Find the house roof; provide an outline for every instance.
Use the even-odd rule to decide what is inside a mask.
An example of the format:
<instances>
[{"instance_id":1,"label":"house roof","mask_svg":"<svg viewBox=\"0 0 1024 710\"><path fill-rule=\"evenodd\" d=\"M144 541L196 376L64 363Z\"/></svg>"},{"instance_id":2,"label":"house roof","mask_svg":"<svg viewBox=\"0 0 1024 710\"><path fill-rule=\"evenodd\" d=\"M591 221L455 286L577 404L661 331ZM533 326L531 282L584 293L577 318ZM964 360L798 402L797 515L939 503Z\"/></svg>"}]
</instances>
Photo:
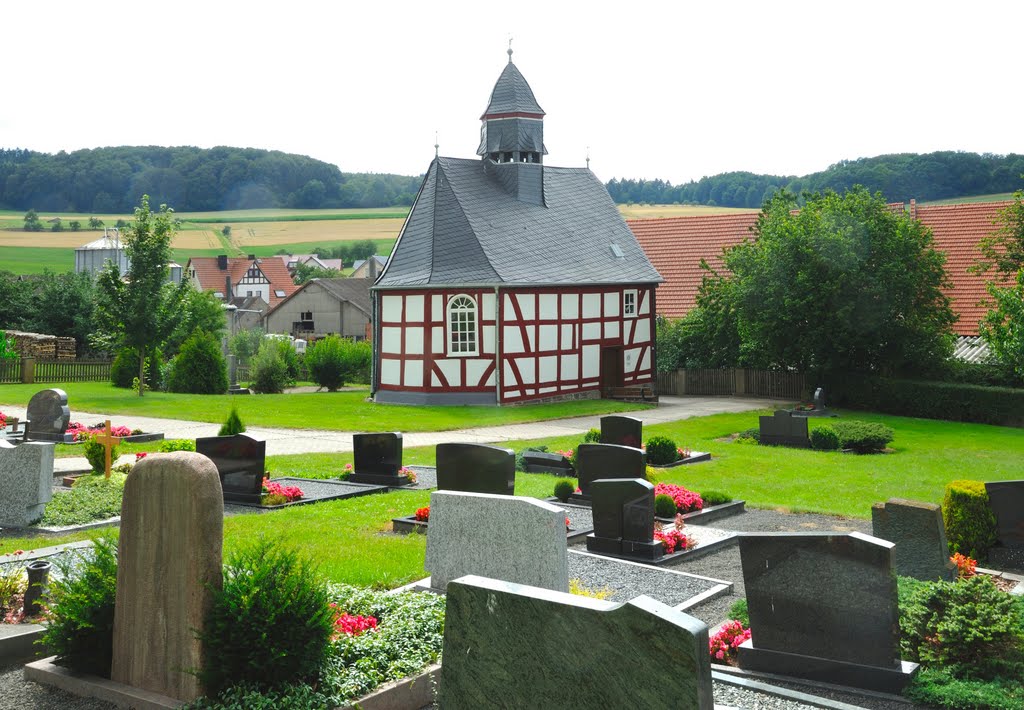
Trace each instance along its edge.
<instances>
[{"instance_id":1,"label":"house roof","mask_svg":"<svg viewBox=\"0 0 1024 710\"><path fill-rule=\"evenodd\" d=\"M517 113L522 114L530 114L534 116L543 116L545 112L538 104L528 83L516 66L512 63L510 54L509 61L498 78L490 96L488 105L481 118L482 120L496 115Z\"/></svg>"},{"instance_id":2,"label":"house roof","mask_svg":"<svg viewBox=\"0 0 1024 710\"><path fill-rule=\"evenodd\" d=\"M124 249L125 245L123 240L109 236L105 236L76 248L76 250L105 250Z\"/></svg>"},{"instance_id":3,"label":"house roof","mask_svg":"<svg viewBox=\"0 0 1024 710\"><path fill-rule=\"evenodd\" d=\"M227 270L221 270L218 266L218 257L191 257L186 268L195 270L195 277L203 290L225 293L225 276L230 277L232 288L236 288L252 263L248 258L240 257L227 258ZM284 263L277 256L264 259L256 259L255 263L270 282L269 306L273 308L297 289ZM278 291L283 292L283 296L276 295Z\"/></svg>"},{"instance_id":4,"label":"house roof","mask_svg":"<svg viewBox=\"0 0 1024 710\"><path fill-rule=\"evenodd\" d=\"M603 184L587 169L524 164L543 185L543 204L517 200L501 183L493 170L486 169L487 161L439 157L432 162L386 266L373 288L390 288L433 285L574 285L606 283L657 283L662 280L622 218Z\"/></svg>"},{"instance_id":5,"label":"house roof","mask_svg":"<svg viewBox=\"0 0 1024 710\"><path fill-rule=\"evenodd\" d=\"M295 288L294 292L280 302L265 315L267 316L301 293L315 284L321 287L328 293L340 301L347 301L370 318L372 311L369 289L370 285L367 279L337 278L315 278Z\"/></svg>"}]
</instances>

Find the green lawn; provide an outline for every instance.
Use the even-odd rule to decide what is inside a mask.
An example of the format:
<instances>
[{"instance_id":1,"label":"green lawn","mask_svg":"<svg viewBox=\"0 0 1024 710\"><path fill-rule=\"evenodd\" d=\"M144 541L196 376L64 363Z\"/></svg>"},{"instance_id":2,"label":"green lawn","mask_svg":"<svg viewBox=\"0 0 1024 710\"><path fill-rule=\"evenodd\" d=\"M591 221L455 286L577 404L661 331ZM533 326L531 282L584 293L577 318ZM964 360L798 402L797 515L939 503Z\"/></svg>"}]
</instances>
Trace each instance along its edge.
<instances>
[{"instance_id":1,"label":"green lawn","mask_svg":"<svg viewBox=\"0 0 1024 710\"><path fill-rule=\"evenodd\" d=\"M9 271L16 274L41 274L45 269L54 272L68 272L74 270L75 258L74 249L69 247L58 248L50 247L31 247L1 246L0 251L0 271ZM83 244L89 240L83 237Z\"/></svg>"},{"instance_id":2,"label":"green lawn","mask_svg":"<svg viewBox=\"0 0 1024 710\"><path fill-rule=\"evenodd\" d=\"M652 405L630 404L604 400L590 400L509 407L463 406L414 406L382 405L366 402L368 391L306 393L239 397L227 395L191 395L151 392L140 398L133 391L114 387L107 383L68 383L64 384L0 385L0 412L4 405L25 405L34 393L45 387L57 387L67 392L73 421L83 417L78 412L110 414L116 417L115 425L134 427L130 417L136 415L221 423L225 420L232 406L236 407L245 425L348 431L438 431L484 426L489 426L646 409Z\"/></svg>"}]
</instances>

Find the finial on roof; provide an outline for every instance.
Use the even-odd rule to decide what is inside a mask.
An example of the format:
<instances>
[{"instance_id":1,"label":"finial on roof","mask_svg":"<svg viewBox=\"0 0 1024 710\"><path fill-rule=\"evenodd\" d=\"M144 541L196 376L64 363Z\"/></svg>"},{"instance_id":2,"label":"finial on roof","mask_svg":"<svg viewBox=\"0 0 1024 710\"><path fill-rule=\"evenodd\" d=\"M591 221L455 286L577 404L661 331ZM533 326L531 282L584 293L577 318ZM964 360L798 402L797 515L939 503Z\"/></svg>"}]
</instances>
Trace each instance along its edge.
<instances>
[{"instance_id":1,"label":"finial on roof","mask_svg":"<svg viewBox=\"0 0 1024 710\"><path fill-rule=\"evenodd\" d=\"M512 39L513 39L510 35L508 42L509 42L509 46L507 52L509 59L509 63L512 63L512 56L513 52L512 47Z\"/></svg>"},{"instance_id":2,"label":"finial on roof","mask_svg":"<svg viewBox=\"0 0 1024 710\"><path fill-rule=\"evenodd\" d=\"M436 131L435 132L435 157L439 157L439 148L438 135Z\"/></svg>"},{"instance_id":3,"label":"finial on roof","mask_svg":"<svg viewBox=\"0 0 1024 710\"><path fill-rule=\"evenodd\" d=\"M586 149L586 156L585 161L586 159L586 165L587 169L589 169L590 157L589 150L589 146L587 146Z\"/></svg>"}]
</instances>

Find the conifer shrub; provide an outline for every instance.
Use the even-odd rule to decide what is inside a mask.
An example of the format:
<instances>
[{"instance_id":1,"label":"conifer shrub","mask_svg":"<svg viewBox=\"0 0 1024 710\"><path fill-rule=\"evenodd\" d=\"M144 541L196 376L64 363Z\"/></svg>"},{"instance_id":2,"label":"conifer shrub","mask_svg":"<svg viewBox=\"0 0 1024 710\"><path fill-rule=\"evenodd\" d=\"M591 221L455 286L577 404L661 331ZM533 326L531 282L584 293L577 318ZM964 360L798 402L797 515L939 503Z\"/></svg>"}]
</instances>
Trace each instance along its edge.
<instances>
[{"instance_id":1,"label":"conifer shrub","mask_svg":"<svg viewBox=\"0 0 1024 710\"><path fill-rule=\"evenodd\" d=\"M576 487L575 483L569 479L561 479L554 485L554 496L564 503L569 500L569 499L575 491Z\"/></svg>"},{"instance_id":2,"label":"conifer shrub","mask_svg":"<svg viewBox=\"0 0 1024 710\"><path fill-rule=\"evenodd\" d=\"M202 331L196 331L182 344L168 378L167 389L172 392L196 394L224 394L228 388L228 382L226 364L219 345L214 336Z\"/></svg>"},{"instance_id":3,"label":"conifer shrub","mask_svg":"<svg viewBox=\"0 0 1024 710\"><path fill-rule=\"evenodd\" d=\"M705 506L710 506L719 505L731 502L735 499L730 494L722 491L708 490L710 491L701 491L700 494L702 500Z\"/></svg>"},{"instance_id":4,"label":"conifer shrub","mask_svg":"<svg viewBox=\"0 0 1024 710\"><path fill-rule=\"evenodd\" d=\"M810 443L812 449L826 451L832 451L838 449L840 444L839 436L835 429L830 424L812 429L809 435Z\"/></svg>"},{"instance_id":5,"label":"conifer shrub","mask_svg":"<svg viewBox=\"0 0 1024 710\"><path fill-rule=\"evenodd\" d=\"M656 465L663 465L675 462L678 458L678 454L676 443L667 437L659 436L649 438L646 444L646 453L648 463Z\"/></svg>"},{"instance_id":6,"label":"conifer shrub","mask_svg":"<svg viewBox=\"0 0 1024 710\"><path fill-rule=\"evenodd\" d=\"M858 453L879 453L894 439L894 433L891 427L882 424L851 420L841 420L832 425L839 439L839 446L844 449L850 449Z\"/></svg>"},{"instance_id":7,"label":"conifer shrub","mask_svg":"<svg viewBox=\"0 0 1024 710\"><path fill-rule=\"evenodd\" d=\"M93 473L101 473L105 471L105 447L97 439L95 435L91 435L86 439L82 445L84 454L91 468ZM111 459L112 465L120 455L119 446L115 444L111 448Z\"/></svg>"},{"instance_id":8,"label":"conifer shrub","mask_svg":"<svg viewBox=\"0 0 1024 710\"><path fill-rule=\"evenodd\" d=\"M983 482L969 480L956 480L947 484L942 505L942 512L950 553L960 553L979 560L987 559L988 549L995 544L997 537L996 519L989 505L989 497Z\"/></svg>"},{"instance_id":9,"label":"conifer shrub","mask_svg":"<svg viewBox=\"0 0 1024 710\"><path fill-rule=\"evenodd\" d=\"M655 516L663 518L674 518L677 512L677 508L676 503L672 496L667 494L662 493L655 496Z\"/></svg>"},{"instance_id":10,"label":"conifer shrub","mask_svg":"<svg viewBox=\"0 0 1024 710\"><path fill-rule=\"evenodd\" d=\"M585 443L600 443L601 439L601 433L599 429L595 428L591 428L585 433L583 441Z\"/></svg>"},{"instance_id":11,"label":"conifer shrub","mask_svg":"<svg viewBox=\"0 0 1024 710\"><path fill-rule=\"evenodd\" d=\"M236 408L233 406L227 418L218 432L218 436L233 436L245 432L246 428L242 422ZM191 450L195 451L194 446Z\"/></svg>"},{"instance_id":12,"label":"conifer shrub","mask_svg":"<svg viewBox=\"0 0 1024 710\"><path fill-rule=\"evenodd\" d=\"M250 388L257 393L281 393L284 389L293 379L289 374L288 366L282 356L282 349L276 341L267 339L260 347L250 366ZM294 354L291 346L284 342L285 347Z\"/></svg>"}]
</instances>

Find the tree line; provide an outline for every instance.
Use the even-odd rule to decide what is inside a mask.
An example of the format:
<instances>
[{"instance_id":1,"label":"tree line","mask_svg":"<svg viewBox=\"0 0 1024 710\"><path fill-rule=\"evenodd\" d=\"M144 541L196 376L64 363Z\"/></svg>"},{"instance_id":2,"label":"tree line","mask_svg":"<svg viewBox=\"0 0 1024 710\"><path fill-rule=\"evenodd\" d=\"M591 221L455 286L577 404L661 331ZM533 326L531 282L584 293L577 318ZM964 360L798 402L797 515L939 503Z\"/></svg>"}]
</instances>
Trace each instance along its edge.
<instances>
[{"instance_id":1,"label":"tree line","mask_svg":"<svg viewBox=\"0 0 1024 710\"><path fill-rule=\"evenodd\" d=\"M804 192L816 193L831 190L841 193L863 184L871 193L880 192L887 201L926 201L1014 191L1021 188L1024 171L1024 154L997 155L947 151L927 154L894 154L839 162L820 172L801 177L791 176L761 175L748 172L729 172L674 186L663 180L613 179L606 185L614 201L621 204L634 203L665 204L681 203L736 207L759 208L778 190L783 188L797 196L801 205Z\"/></svg>"},{"instance_id":2,"label":"tree line","mask_svg":"<svg viewBox=\"0 0 1024 710\"><path fill-rule=\"evenodd\" d=\"M49 154L19 149L0 149L0 205L7 208L102 214L131 212L142 194L149 194L155 204L174 204L179 211L205 211L275 207L320 208L381 207L411 205L421 181L420 177L364 173L342 173L338 167L306 156L250 148L142 147L120 146Z\"/></svg>"}]
</instances>

